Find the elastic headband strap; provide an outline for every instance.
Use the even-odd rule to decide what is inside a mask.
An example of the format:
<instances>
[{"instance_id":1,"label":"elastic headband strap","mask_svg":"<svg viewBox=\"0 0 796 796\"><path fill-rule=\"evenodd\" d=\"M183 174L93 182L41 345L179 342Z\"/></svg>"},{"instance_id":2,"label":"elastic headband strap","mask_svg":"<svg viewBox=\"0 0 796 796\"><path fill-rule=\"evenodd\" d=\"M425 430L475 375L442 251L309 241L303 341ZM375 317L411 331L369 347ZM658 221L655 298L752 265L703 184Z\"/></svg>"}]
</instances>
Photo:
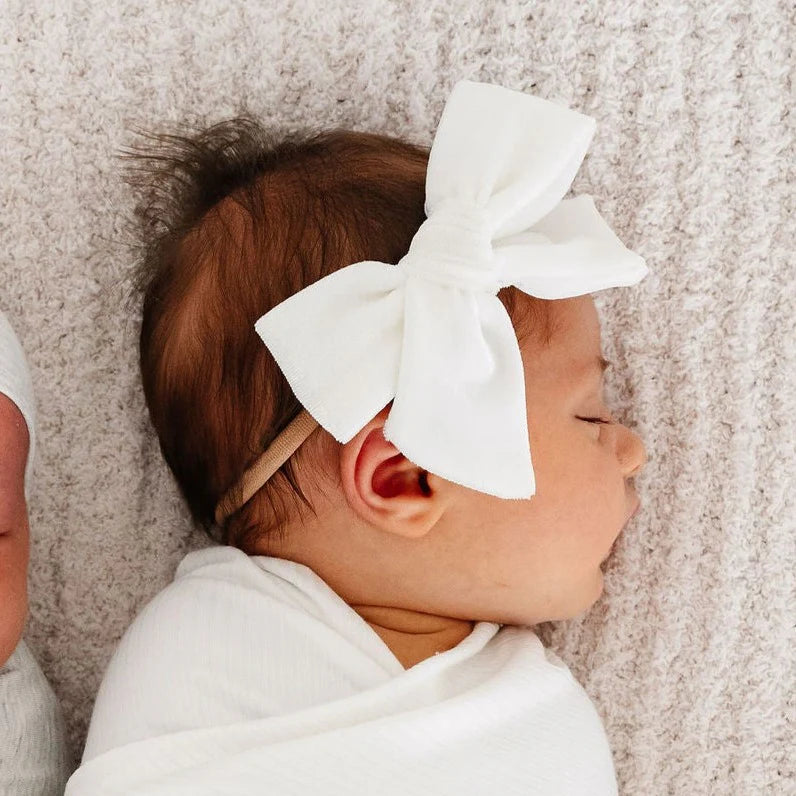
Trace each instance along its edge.
<instances>
[{"instance_id":1,"label":"elastic headband strap","mask_svg":"<svg viewBox=\"0 0 796 796\"><path fill-rule=\"evenodd\" d=\"M233 513L243 506L271 477L290 457L320 424L304 409L303 409L272 442L251 467L246 470L239 481L228 490L217 506L215 513L215 521L220 526ZM240 489L239 495L235 494Z\"/></svg>"}]
</instances>

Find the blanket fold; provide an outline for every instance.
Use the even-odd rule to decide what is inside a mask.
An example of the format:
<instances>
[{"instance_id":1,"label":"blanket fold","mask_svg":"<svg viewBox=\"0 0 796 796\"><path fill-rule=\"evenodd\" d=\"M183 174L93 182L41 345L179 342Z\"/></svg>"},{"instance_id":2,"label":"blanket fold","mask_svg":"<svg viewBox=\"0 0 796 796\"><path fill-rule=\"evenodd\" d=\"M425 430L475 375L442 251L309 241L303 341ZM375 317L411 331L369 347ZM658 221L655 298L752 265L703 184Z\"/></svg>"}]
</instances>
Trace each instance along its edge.
<instances>
[{"instance_id":1,"label":"blanket fold","mask_svg":"<svg viewBox=\"0 0 796 796\"><path fill-rule=\"evenodd\" d=\"M98 695L82 765L69 781L65 796L92 794L357 794L506 793L541 794L615 794L617 789L610 748L598 713L565 664L542 644L532 629L479 622L461 643L405 670L374 630L311 569L295 562L264 556L249 557L234 548L214 547L189 554L178 567L175 581L146 607L121 640Z\"/></svg>"}]
</instances>

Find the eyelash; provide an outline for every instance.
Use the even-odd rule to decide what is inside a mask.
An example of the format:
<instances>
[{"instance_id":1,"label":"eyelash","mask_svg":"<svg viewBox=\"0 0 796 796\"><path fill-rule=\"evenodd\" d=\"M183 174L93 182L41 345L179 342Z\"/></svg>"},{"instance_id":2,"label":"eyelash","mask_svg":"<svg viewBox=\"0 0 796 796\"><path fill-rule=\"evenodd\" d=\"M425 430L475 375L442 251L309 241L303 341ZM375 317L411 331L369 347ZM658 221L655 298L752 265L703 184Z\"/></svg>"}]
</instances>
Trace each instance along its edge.
<instances>
[{"instance_id":1,"label":"eyelash","mask_svg":"<svg viewBox=\"0 0 796 796\"><path fill-rule=\"evenodd\" d=\"M578 419L597 424L611 424L613 421L609 419L596 418L578 417Z\"/></svg>"}]
</instances>

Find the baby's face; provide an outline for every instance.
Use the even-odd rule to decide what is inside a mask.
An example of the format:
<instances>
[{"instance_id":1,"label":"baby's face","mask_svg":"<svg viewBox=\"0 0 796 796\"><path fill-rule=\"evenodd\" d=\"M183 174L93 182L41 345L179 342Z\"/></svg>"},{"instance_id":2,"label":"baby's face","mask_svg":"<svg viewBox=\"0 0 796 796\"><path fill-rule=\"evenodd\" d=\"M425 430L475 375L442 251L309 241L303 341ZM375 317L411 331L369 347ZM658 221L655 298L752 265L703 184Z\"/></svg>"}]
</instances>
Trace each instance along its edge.
<instances>
[{"instance_id":1,"label":"baby's face","mask_svg":"<svg viewBox=\"0 0 796 796\"><path fill-rule=\"evenodd\" d=\"M16 405L5 394L0 394L0 507L0 668L4 665L16 647L23 632L27 610L27 570L29 551L29 530L24 488L25 470L29 447L29 435L25 419Z\"/></svg>"},{"instance_id":2,"label":"baby's face","mask_svg":"<svg viewBox=\"0 0 796 796\"><path fill-rule=\"evenodd\" d=\"M496 621L504 624L534 625L544 621L571 618L587 610L602 594L603 576L600 567L638 502L630 479L646 461L644 446L636 435L618 423L598 424L594 418L611 419L603 398L599 318L589 295L550 302L556 329L550 346L544 348L530 336L519 335L524 367L528 426L537 493L529 499L505 500L467 488L429 473L426 490L419 487L421 468L406 459L381 433L390 405L346 444L332 446L344 493L309 491L318 514L286 525L287 542L273 550L265 536L255 552L281 556L309 566L368 621L408 633L412 645L432 630L447 633L441 618ZM453 626L452 633L459 639L467 627Z\"/></svg>"},{"instance_id":3,"label":"baby's face","mask_svg":"<svg viewBox=\"0 0 796 796\"><path fill-rule=\"evenodd\" d=\"M598 424L594 418L612 419L602 393L601 345L599 319L591 295L551 302L551 308L560 327L547 350L531 340L522 343L531 454L536 481L536 494L529 500L503 500L469 489L443 519L466 550L474 580L472 593L483 611L486 602L503 623L534 624L542 621L571 618L588 609L603 592L603 576L600 566L639 502L629 480L646 461L645 449L639 437L620 423Z\"/></svg>"}]
</instances>

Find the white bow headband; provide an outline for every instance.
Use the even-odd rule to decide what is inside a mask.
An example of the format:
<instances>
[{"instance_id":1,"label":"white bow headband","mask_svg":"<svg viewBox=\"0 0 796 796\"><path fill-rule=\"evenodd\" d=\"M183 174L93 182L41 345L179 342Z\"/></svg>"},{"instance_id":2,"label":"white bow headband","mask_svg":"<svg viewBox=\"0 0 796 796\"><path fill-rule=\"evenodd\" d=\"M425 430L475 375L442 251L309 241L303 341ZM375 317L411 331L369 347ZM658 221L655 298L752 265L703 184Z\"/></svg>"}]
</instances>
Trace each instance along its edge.
<instances>
[{"instance_id":1,"label":"white bow headband","mask_svg":"<svg viewBox=\"0 0 796 796\"><path fill-rule=\"evenodd\" d=\"M624 246L597 211L590 194L563 200L590 144L596 120L559 104L497 85L461 80L455 85L444 108L429 155L426 180L425 219L414 236L407 254L395 265L369 260L348 265L308 286L265 313L255 325L304 409L243 476L237 506L231 489L215 511L219 523L249 499L320 424L341 443L347 442L392 400L382 432L410 461L452 482L502 498L531 498L536 490L529 440L522 360L512 321L496 293L511 284L528 294L545 299L573 297L608 288L636 284L649 272L644 260Z\"/></svg>"}]
</instances>

